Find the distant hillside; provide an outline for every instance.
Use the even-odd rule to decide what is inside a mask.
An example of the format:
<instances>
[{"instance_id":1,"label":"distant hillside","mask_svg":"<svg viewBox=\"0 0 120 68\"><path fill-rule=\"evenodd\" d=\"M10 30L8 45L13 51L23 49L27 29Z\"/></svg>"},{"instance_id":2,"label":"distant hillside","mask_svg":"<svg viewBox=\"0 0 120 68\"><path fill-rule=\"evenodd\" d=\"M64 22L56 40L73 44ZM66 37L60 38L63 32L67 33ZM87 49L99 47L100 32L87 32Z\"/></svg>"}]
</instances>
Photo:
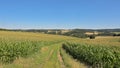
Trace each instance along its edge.
<instances>
[{"instance_id":1,"label":"distant hillside","mask_svg":"<svg viewBox=\"0 0 120 68\"><path fill-rule=\"evenodd\" d=\"M15 31L28 32L36 32L48 34L54 34L63 35L76 37L85 38L89 36L89 35L93 35L93 34L97 36L112 36L117 33L118 35L120 33L120 29L3 29L1 28L0 30L5 31Z\"/></svg>"}]
</instances>

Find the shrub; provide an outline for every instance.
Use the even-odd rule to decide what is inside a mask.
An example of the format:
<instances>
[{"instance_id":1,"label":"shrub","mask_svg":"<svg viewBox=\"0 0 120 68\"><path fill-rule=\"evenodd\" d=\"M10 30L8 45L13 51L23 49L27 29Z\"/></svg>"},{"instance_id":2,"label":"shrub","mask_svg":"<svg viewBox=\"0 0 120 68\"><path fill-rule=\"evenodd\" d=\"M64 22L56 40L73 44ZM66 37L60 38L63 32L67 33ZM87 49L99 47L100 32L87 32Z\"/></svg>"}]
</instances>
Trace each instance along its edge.
<instances>
[{"instance_id":1,"label":"shrub","mask_svg":"<svg viewBox=\"0 0 120 68\"><path fill-rule=\"evenodd\" d=\"M89 38L91 39L95 39L95 35L90 35Z\"/></svg>"}]
</instances>

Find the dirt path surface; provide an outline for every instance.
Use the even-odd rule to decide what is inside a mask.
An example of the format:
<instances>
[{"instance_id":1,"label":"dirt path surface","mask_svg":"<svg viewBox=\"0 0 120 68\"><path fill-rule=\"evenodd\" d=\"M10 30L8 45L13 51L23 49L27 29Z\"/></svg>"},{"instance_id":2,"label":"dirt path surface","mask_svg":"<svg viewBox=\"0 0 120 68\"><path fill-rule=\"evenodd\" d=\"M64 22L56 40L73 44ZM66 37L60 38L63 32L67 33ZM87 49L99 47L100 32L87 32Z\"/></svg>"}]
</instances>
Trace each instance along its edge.
<instances>
[{"instance_id":1,"label":"dirt path surface","mask_svg":"<svg viewBox=\"0 0 120 68\"><path fill-rule=\"evenodd\" d=\"M66 68L64 64L62 56L61 57L60 52L58 52L58 57L61 67L62 68Z\"/></svg>"}]
</instances>

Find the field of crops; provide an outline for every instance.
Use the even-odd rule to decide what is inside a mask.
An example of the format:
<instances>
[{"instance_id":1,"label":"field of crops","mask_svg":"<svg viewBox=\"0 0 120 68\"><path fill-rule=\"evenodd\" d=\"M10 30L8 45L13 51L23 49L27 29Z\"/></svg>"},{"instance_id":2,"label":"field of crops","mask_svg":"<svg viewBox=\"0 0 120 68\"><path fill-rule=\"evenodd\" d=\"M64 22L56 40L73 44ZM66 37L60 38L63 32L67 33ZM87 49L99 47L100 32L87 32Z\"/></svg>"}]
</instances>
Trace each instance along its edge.
<instances>
[{"instance_id":1,"label":"field of crops","mask_svg":"<svg viewBox=\"0 0 120 68\"><path fill-rule=\"evenodd\" d=\"M77 59L88 64L94 68L97 68L95 67L100 68L119 68L120 66L120 47L116 46L105 46L101 45L97 46L99 45L96 45L92 46L94 45L83 44L79 44L73 43L75 44L71 43L65 43L67 44L63 44L63 48L71 55L76 59Z\"/></svg>"},{"instance_id":2,"label":"field of crops","mask_svg":"<svg viewBox=\"0 0 120 68\"><path fill-rule=\"evenodd\" d=\"M92 66L94 68L118 68L120 67L120 37L113 37L107 36L109 37L97 37L97 38L92 40L88 39L78 40L68 42L63 44L63 47L66 51L67 52L71 55L76 59L83 62L88 65Z\"/></svg>"},{"instance_id":3,"label":"field of crops","mask_svg":"<svg viewBox=\"0 0 120 68\"><path fill-rule=\"evenodd\" d=\"M87 68L93 66L91 67L115 68L119 68L120 66L120 37L99 37L95 39L89 40L91 39L83 39L71 37L55 35L42 34L38 33L20 32L4 31L0 31L0 68ZM62 44L64 44L63 47L62 49ZM66 42L70 42L71 43L66 43ZM77 62L76 60L77 58ZM73 57L75 58L72 58Z\"/></svg>"},{"instance_id":4,"label":"field of crops","mask_svg":"<svg viewBox=\"0 0 120 68\"><path fill-rule=\"evenodd\" d=\"M0 43L0 61L4 63L8 63L12 62L16 59L20 57L26 57L31 54L33 54L33 53L38 51L40 49L41 43L42 42L38 42L26 41L15 41L13 42L5 40L1 40Z\"/></svg>"},{"instance_id":5,"label":"field of crops","mask_svg":"<svg viewBox=\"0 0 120 68\"><path fill-rule=\"evenodd\" d=\"M23 58L30 56L28 55L34 54L34 53L39 51L41 48L43 46L52 44L56 42L59 42L60 41L55 41L55 42L53 41L47 42L49 41L44 39L44 42L42 38L42 40L37 40L37 36L35 40L35 38L34 36L31 40L31 36L28 36L31 34L25 33L28 35L26 35L23 33L18 33L18 35L16 35L16 32L6 32L2 31L0 34L1 35L0 38L0 62L5 63L12 63L14 60L19 58L20 57L25 57Z\"/></svg>"}]
</instances>

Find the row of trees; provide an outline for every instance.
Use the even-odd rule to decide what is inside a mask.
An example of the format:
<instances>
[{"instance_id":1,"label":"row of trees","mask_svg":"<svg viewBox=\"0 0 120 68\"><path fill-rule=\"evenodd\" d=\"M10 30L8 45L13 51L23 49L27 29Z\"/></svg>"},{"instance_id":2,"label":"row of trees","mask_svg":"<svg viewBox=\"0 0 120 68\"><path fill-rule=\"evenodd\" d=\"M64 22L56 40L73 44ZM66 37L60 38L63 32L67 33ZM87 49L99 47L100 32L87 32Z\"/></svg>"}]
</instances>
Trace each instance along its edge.
<instances>
[{"instance_id":1,"label":"row of trees","mask_svg":"<svg viewBox=\"0 0 120 68\"><path fill-rule=\"evenodd\" d=\"M82 38L88 38L89 37L91 39L95 39L95 36L120 36L120 34L115 34L114 31L120 31L120 29L111 29L113 30L109 29L104 29L102 30L103 29L99 30L83 29L74 29L70 31L65 33L61 33L61 29L56 29L58 30L54 29L34 29L24 30L16 29L12 30L6 29L0 29L0 30L5 31L16 31L29 32L38 32L48 34L55 34L62 35L75 37ZM101 32L97 35L92 34L94 35L87 35L84 33L89 32L93 33L94 31ZM47 32L50 30L52 32ZM57 30L57 34L56 32ZM114 32L111 32L112 31Z\"/></svg>"},{"instance_id":2,"label":"row of trees","mask_svg":"<svg viewBox=\"0 0 120 68\"><path fill-rule=\"evenodd\" d=\"M113 34L113 36L120 36L120 34Z\"/></svg>"}]
</instances>

